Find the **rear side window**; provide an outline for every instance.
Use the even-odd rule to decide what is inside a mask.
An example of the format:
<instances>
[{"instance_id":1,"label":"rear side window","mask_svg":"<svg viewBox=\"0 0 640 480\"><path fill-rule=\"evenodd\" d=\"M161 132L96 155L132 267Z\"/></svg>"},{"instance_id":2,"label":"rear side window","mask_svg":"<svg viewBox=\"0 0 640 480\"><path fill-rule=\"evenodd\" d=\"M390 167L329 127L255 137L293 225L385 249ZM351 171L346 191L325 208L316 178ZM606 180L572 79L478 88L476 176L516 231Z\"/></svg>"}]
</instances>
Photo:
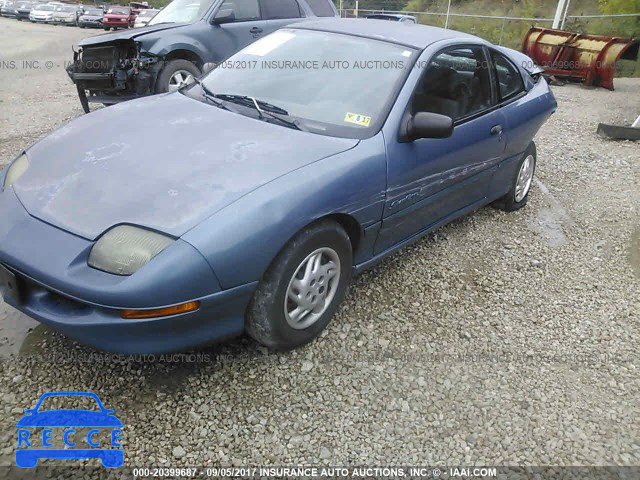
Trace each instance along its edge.
<instances>
[{"instance_id":1,"label":"rear side window","mask_svg":"<svg viewBox=\"0 0 640 480\"><path fill-rule=\"evenodd\" d=\"M503 55L493 50L491 53L495 69L495 73L499 92L499 97L502 102L510 99L518 95L524 91L524 83L521 75L516 66Z\"/></svg>"},{"instance_id":2,"label":"rear side window","mask_svg":"<svg viewBox=\"0 0 640 480\"><path fill-rule=\"evenodd\" d=\"M319 17L332 17L336 15L331 5L328 0L307 0L307 3L311 9L314 14Z\"/></svg>"},{"instance_id":3,"label":"rear side window","mask_svg":"<svg viewBox=\"0 0 640 480\"><path fill-rule=\"evenodd\" d=\"M260 0L260 5L262 14L262 18L267 20L272 19L300 18L302 14L297 0Z\"/></svg>"}]
</instances>

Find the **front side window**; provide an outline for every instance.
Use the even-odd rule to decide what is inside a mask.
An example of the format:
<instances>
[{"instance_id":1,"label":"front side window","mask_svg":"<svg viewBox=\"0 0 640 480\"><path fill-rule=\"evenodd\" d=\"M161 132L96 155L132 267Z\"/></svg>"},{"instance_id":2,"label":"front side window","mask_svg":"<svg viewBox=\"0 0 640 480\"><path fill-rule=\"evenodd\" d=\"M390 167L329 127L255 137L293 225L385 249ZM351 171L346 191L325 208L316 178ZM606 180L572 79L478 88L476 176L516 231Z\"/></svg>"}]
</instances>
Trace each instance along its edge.
<instances>
[{"instance_id":1,"label":"front side window","mask_svg":"<svg viewBox=\"0 0 640 480\"><path fill-rule=\"evenodd\" d=\"M491 89L489 72L482 47L461 47L447 50L436 55L428 65L420 80L412 101L411 107L412 113L421 112L431 112L445 115L457 120L473 115L491 106Z\"/></svg>"},{"instance_id":2,"label":"front side window","mask_svg":"<svg viewBox=\"0 0 640 480\"><path fill-rule=\"evenodd\" d=\"M518 95L524 91L524 85L521 74L511 61L510 61L503 55L493 50L491 53L496 75L498 88L501 101L506 101Z\"/></svg>"},{"instance_id":3,"label":"front side window","mask_svg":"<svg viewBox=\"0 0 640 480\"><path fill-rule=\"evenodd\" d=\"M297 0L260 0L260 5L262 13L262 18L267 20L272 19L300 18L302 14Z\"/></svg>"},{"instance_id":4,"label":"front side window","mask_svg":"<svg viewBox=\"0 0 640 480\"><path fill-rule=\"evenodd\" d=\"M415 59L416 51L407 47L383 41L335 33L297 29L281 29L248 46L212 71L202 81L206 89L224 100L230 96L243 96L278 108L276 112L285 112L311 133L350 138L367 138L375 134L385 120L391 106ZM257 116L251 102L245 107L231 106L240 113Z\"/></svg>"},{"instance_id":5,"label":"front side window","mask_svg":"<svg viewBox=\"0 0 640 480\"><path fill-rule=\"evenodd\" d=\"M260 17L260 8L257 0L227 0L220 7L219 11L229 10L233 11L235 17L235 21L245 21L258 20Z\"/></svg>"}]
</instances>

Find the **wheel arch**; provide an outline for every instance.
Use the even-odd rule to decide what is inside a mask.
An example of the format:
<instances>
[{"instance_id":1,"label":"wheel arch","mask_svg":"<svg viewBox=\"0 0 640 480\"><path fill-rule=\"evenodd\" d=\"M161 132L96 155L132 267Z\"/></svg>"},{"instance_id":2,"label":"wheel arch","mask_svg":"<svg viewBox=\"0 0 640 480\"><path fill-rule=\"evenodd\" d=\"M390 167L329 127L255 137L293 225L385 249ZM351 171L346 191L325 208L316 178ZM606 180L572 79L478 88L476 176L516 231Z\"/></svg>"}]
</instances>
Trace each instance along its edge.
<instances>
[{"instance_id":1,"label":"wheel arch","mask_svg":"<svg viewBox=\"0 0 640 480\"><path fill-rule=\"evenodd\" d=\"M355 254L359 246L362 235L362 228L359 222L351 215L344 213L334 213L322 217L310 223L296 232L296 235L302 230L313 223L324 220L329 220L338 223L345 231L349 237L354 255L355 259Z\"/></svg>"},{"instance_id":2,"label":"wheel arch","mask_svg":"<svg viewBox=\"0 0 640 480\"><path fill-rule=\"evenodd\" d=\"M190 61L196 65L201 72L203 69L204 63L200 56L194 52L190 50L180 48L173 50L166 55L165 54L164 60L168 62L168 61L180 59Z\"/></svg>"}]
</instances>

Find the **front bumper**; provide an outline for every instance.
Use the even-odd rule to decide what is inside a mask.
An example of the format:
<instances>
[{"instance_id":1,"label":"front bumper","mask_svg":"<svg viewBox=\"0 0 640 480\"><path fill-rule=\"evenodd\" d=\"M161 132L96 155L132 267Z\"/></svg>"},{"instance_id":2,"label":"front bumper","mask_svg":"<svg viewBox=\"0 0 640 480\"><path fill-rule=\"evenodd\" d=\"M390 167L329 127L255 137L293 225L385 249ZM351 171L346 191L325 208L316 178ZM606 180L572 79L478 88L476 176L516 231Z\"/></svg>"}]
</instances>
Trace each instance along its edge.
<instances>
[{"instance_id":1,"label":"front bumper","mask_svg":"<svg viewBox=\"0 0 640 480\"><path fill-rule=\"evenodd\" d=\"M117 44L108 44L86 48L74 54L74 62L67 67L67 73L76 86L81 103L85 112L89 113L89 103L95 103L114 104L154 93L157 76L162 66L160 59L149 54L145 54L140 51L140 45L133 42L121 42Z\"/></svg>"},{"instance_id":2,"label":"front bumper","mask_svg":"<svg viewBox=\"0 0 640 480\"><path fill-rule=\"evenodd\" d=\"M87 20L79 19L78 22L78 26L93 28L102 28L102 21L100 20Z\"/></svg>"},{"instance_id":3,"label":"front bumper","mask_svg":"<svg viewBox=\"0 0 640 480\"><path fill-rule=\"evenodd\" d=\"M73 18L54 18L52 19L52 23L67 25L75 25L76 21L75 17Z\"/></svg>"},{"instance_id":4,"label":"front bumper","mask_svg":"<svg viewBox=\"0 0 640 480\"><path fill-rule=\"evenodd\" d=\"M0 210L3 219L0 223L0 263L15 274L23 287L20 302L11 295L5 295L8 304L36 320L86 344L108 351L129 354L146 354L179 351L239 335L243 332L245 310L256 287L253 283L222 291L209 265L194 247L179 240L133 276L121 277L98 271L88 267L86 260L93 242L70 234L32 217L24 210L12 189L0 193ZM141 320L125 320L119 315L122 309L145 309L162 308L194 300L201 301L200 309L190 313L161 318Z\"/></svg>"},{"instance_id":5,"label":"front bumper","mask_svg":"<svg viewBox=\"0 0 640 480\"><path fill-rule=\"evenodd\" d=\"M241 335L244 330L244 315L248 304L257 286L257 282L227 290L198 299L201 303L200 309L190 313L148 320L127 320L120 318L120 309L97 306L66 297L14 270L13 271L22 282L24 290L23 302L18 304L7 298L7 303L28 316L80 342L105 351L124 354L155 354L184 351L195 347L225 340Z\"/></svg>"}]
</instances>

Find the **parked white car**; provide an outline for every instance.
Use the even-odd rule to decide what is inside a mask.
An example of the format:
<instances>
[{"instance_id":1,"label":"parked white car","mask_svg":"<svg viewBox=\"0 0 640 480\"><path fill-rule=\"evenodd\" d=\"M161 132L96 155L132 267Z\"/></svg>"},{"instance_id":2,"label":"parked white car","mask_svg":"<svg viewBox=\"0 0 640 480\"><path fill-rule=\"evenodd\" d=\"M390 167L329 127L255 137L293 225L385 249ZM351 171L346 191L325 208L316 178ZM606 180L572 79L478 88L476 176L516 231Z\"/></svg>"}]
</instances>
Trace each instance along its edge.
<instances>
[{"instance_id":1,"label":"parked white car","mask_svg":"<svg viewBox=\"0 0 640 480\"><path fill-rule=\"evenodd\" d=\"M45 4L43 5L37 5L32 8L29 14L29 19L31 22L35 22L50 23L52 20L54 11L57 6Z\"/></svg>"},{"instance_id":2,"label":"parked white car","mask_svg":"<svg viewBox=\"0 0 640 480\"><path fill-rule=\"evenodd\" d=\"M137 16L134 24L134 28L146 26L151 19L159 12L159 9L142 9Z\"/></svg>"}]
</instances>

